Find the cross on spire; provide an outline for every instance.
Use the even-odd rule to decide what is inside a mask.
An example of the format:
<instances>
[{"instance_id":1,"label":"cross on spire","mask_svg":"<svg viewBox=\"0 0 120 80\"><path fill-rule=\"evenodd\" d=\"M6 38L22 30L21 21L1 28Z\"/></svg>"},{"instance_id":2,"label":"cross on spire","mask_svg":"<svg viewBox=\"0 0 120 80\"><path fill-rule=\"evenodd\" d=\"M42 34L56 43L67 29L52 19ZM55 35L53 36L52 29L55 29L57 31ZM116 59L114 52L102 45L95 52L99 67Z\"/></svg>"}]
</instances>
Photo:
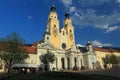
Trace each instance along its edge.
<instances>
[{"instance_id":1,"label":"cross on spire","mask_svg":"<svg viewBox=\"0 0 120 80\"><path fill-rule=\"evenodd\" d=\"M54 0L50 0L52 1L52 5L51 10L53 12L55 12L56 9L54 4Z\"/></svg>"},{"instance_id":2,"label":"cross on spire","mask_svg":"<svg viewBox=\"0 0 120 80\"><path fill-rule=\"evenodd\" d=\"M66 11L65 18L70 18L69 10L67 9Z\"/></svg>"},{"instance_id":3,"label":"cross on spire","mask_svg":"<svg viewBox=\"0 0 120 80\"><path fill-rule=\"evenodd\" d=\"M54 0L52 0L52 6L54 6Z\"/></svg>"}]
</instances>

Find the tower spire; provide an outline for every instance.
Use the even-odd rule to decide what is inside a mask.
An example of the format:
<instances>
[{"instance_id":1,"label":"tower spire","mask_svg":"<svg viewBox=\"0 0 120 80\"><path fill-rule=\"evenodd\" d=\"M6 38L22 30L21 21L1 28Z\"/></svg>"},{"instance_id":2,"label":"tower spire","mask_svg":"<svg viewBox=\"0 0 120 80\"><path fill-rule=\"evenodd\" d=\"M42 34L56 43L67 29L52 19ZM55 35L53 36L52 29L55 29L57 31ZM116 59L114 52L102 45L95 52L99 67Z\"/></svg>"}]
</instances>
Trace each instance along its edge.
<instances>
[{"instance_id":1,"label":"tower spire","mask_svg":"<svg viewBox=\"0 0 120 80\"><path fill-rule=\"evenodd\" d=\"M68 18L69 20L70 16L69 11L67 9L65 16L65 18Z\"/></svg>"},{"instance_id":2,"label":"tower spire","mask_svg":"<svg viewBox=\"0 0 120 80\"><path fill-rule=\"evenodd\" d=\"M55 12L56 9L54 4L54 0L52 0L52 4L51 11L54 12Z\"/></svg>"},{"instance_id":3,"label":"tower spire","mask_svg":"<svg viewBox=\"0 0 120 80\"><path fill-rule=\"evenodd\" d=\"M54 6L54 0L52 0L52 6Z\"/></svg>"}]
</instances>

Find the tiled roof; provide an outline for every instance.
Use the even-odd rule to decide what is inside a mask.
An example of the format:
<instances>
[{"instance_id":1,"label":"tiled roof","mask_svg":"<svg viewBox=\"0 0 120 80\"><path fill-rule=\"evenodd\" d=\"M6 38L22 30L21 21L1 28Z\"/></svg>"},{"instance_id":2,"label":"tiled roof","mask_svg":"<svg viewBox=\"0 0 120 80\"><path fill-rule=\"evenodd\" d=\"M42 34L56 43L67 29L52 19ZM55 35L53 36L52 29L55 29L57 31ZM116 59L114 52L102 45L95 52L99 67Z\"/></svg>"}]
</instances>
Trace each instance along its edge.
<instances>
[{"instance_id":1,"label":"tiled roof","mask_svg":"<svg viewBox=\"0 0 120 80\"><path fill-rule=\"evenodd\" d=\"M96 51L100 51L105 52L120 52L120 51L119 51L115 49L109 48L108 49L102 48L97 48L99 47L93 49Z\"/></svg>"},{"instance_id":2,"label":"tiled roof","mask_svg":"<svg viewBox=\"0 0 120 80\"><path fill-rule=\"evenodd\" d=\"M25 47L29 54L37 54L37 51L35 47L26 47L25 45Z\"/></svg>"},{"instance_id":3,"label":"tiled roof","mask_svg":"<svg viewBox=\"0 0 120 80\"><path fill-rule=\"evenodd\" d=\"M115 49L110 48L109 51L112 52L120 52L120 51L119 51Z\"/></svg>"},{"instance_id":4,"label":"tiled roof","mask_svg":"<svg viewBox=\"0 0 120 80\"><path fill-rule=\"evenodd\" d=\"M44 38L40 40L39 43L44 43Z\"/></svg>"},{"instance_id":5,"label":"tiled roof","mask_svg":"<svg viewBox=\"0 0 120 80\"><path fill-rule=\"evenodd\" d=\"M100 51L105 52L109 52L109 50L108 49L98 48L94 48L95 51Z\"/></svg>"},{"instance_id":6,"label":"tiled roof","mask_svg":"<svg viewBox=\"0 0 120 80\"><path fill-rule=\"evenodd\" d=\"M38 44L38 42L34 42L32 46L36 47Z\"/></svg>"},{"instance_id":7,"label":"tiled roof","mask_svg":"<svg viewBox=\"0 0 120 80\"><path fill-rule=\"evenodd\" d=\"M79 47L79 49L82 53L86 53L87 52L86 47Z\"/></svg>"},{"instance_id":8,"label":"tiled roof","mask_svg":"<svg viewBox=\"0 0 120 80\"><path fill-rule=\"evenodd\" d=\"M24 46L28 53L31 54L37 54L37 52L36 47L28 46L24 45L26 46ZM2 49L4 48L2 48L4 43L1 43L0 41L0 50ZM35 44L34 43L34 45L35 45ZM21 48L22 48L22 47L21 46Z\"/></svg>"}]
</instances>

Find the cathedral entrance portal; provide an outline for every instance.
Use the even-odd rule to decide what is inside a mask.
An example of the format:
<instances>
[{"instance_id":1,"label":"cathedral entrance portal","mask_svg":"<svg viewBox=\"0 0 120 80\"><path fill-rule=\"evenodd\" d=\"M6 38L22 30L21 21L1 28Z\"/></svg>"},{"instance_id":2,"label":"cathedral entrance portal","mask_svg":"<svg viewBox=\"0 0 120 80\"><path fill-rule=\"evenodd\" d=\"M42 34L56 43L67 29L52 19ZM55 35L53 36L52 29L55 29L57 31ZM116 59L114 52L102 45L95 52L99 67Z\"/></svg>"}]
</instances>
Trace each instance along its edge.
<instances>
[{"instance_id":1,"label":"cathedral entrance portal","mask_svg":"<svg viewBox=\"0 0 120 80\"><path fill-rule=\"evenodd\" d=\"M65 62L64 58L61 58L62 68L63 69L65 69Z\"/></svg>"},{"instance_id":2,"label":"cathedral entrance portal","mask_svg":"<svg viewBox=\"0 0 120 80\"><path fill-rule=\"evenodd\" d=\"M78 58L74 57L74 66L76 66L77 59Z\"/></svg>"},{"instance_id":3,"label":"cathedral entrance portal","mask_svg":"<svg viewBox=\"0 0 120 80\"><path fill-rule=\"evenodd\" d=\"M67 61L67 68L69 71L70 67L70 58L68 56Z\"/></svg>"}]
</instances>

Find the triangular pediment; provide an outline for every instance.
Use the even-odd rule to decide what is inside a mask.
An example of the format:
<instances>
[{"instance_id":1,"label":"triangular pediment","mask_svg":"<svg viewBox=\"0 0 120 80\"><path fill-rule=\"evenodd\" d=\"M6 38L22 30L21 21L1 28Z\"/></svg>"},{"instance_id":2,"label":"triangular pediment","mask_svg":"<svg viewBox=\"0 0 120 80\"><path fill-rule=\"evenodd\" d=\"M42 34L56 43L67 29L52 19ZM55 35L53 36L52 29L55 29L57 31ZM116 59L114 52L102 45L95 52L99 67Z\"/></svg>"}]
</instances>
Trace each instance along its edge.
<instances>
[{"instance_id":1,"label":"triangular pediment","mask_svg":"<svg viewBox=\"0 0 120 80\"><path fill-rule=\"evenodd\" d=\"M42 43L42 44L38 46L38 48L42 48L51 49L55 49L55 47L50 43Z\"/></svg>"},{"instance_id":2,"label":"triangular pediment","mask_svg":"<svg viewBox=\"0 0 120 80\"><path fill-rule=\"evenodd\" d=\"M71 46L71 51L76 51L76 47L75 44L72 48Z\"/></svg>"}]
</instances>

